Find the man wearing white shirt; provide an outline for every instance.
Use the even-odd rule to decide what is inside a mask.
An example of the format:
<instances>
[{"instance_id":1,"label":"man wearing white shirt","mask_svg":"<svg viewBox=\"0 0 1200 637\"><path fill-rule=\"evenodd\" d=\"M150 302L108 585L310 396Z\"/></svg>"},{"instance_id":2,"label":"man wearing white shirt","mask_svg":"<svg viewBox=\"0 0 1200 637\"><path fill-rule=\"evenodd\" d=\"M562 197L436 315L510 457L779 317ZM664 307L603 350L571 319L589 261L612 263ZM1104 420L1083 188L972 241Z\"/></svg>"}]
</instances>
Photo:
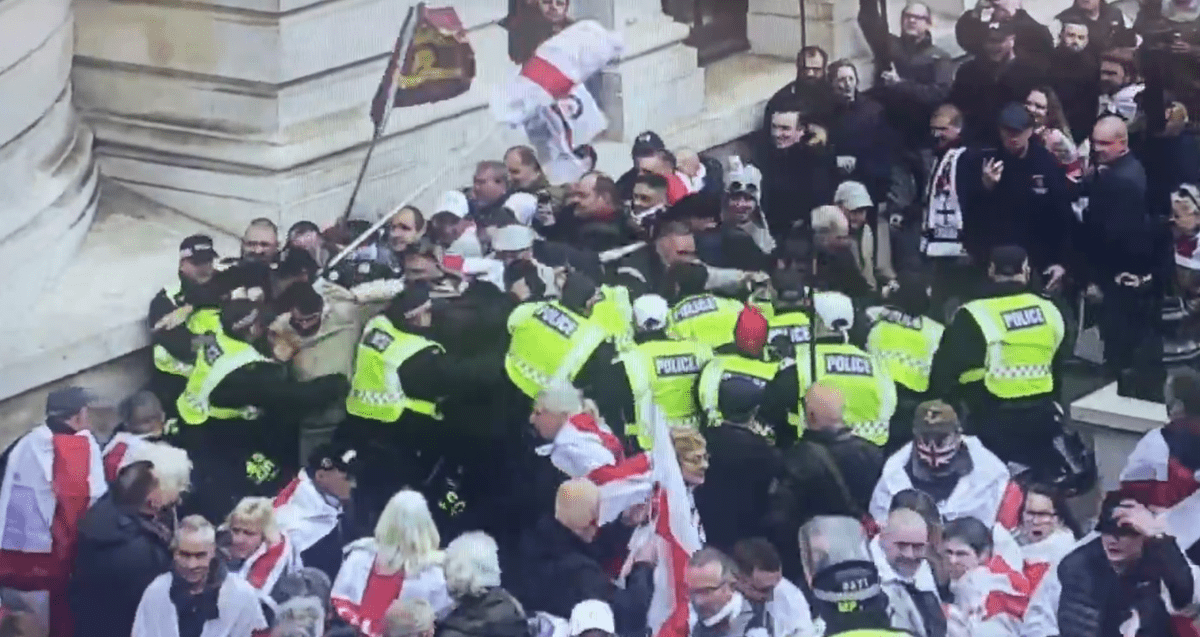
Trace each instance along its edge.
<instances>
[{"instance_id":1,"label":"man wearing white shirt","mask_svg":"<svg viewBox=\"0 0 1200 637\"><path fill-rule=\"evenodd\" d=\"M869 551L878 570L882 587L888 598L893 627L910 631L922 637L946 637L947 621L941 609L941 602L931 568L926 559L929 542L929 528L922 515L907 509L898 509L889 513L881 534L870 542Z\"/></svg>"},{"instance_id":2,"label":"man wearing white shirt","mask_svg":"<svg viewBox=\"0 0 1200 637\"><path fill-rule=\"evenodd\" d=\"M247 637L268 627L257 593L246 580L230 572L216 555L215 528L201 516L190 516L181 520L172 543L174 562L172 571L162 574L147 587L136 613L132 633L133 637Z\"/></svg>"},{"instance_id":3,"label":"man wearing white shirt","mask_svg":"<svg viewBox=\"0 0 1200 637\"><path fill-rule=\"evenodd\" d=\"M735 589L748 600L755 616L763 618L762 624L771 637L818 637L823 633L814 625L812 611L802 591L795 585L782 577L782 563L778 552L770 542L762 538L748 538L735 543L732 556L738 571L734 584Z\"/></svg>"}]
</instances>

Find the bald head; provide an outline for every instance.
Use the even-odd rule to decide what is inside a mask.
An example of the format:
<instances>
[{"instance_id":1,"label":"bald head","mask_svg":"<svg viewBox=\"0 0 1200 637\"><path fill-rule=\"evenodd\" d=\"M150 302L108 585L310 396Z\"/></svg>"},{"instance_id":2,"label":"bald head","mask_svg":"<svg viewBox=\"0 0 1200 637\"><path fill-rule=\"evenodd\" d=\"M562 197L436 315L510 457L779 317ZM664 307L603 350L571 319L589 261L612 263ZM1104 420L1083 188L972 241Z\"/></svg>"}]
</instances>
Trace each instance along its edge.
<instances>
[{"instance_id":1,"label":"bald head","mask_svg":"<svg viewBox=\"0 0 1200 637\"><path fill-rule=\"evenodd\" d=\"M557 492L555 504L555 518L564 526L586 541L591 541L597 530L600 496L598 487L586 478L575 478L560 485Z\"/></svg>"},{"instance_id":2,"label":"bald head","mask_svg":"<svg viewBox=\"0 0 1200 637\"><path fill-rule=\"evenodd\" d=\"M1098 161L1103 164L1109 164L1123 156L1129 152L1128 139L1128 130L1125 123L1121 118L1114 116L1106 116L1097 121L1092 131L1092 142L1093 150Z\"/></svg>"},{"instance_id":3,"label":"bald head","mask_svg":"<svg viewBox=\"0 0 1200 637\"><path fill-rule=\"evenodd\" d=\"M843 394L837 389L817 382L809 388L805 396L805 404L807 427L816 430L827 430L839 427L843 421L845 400Z\"/></svg>"}]
</instances>

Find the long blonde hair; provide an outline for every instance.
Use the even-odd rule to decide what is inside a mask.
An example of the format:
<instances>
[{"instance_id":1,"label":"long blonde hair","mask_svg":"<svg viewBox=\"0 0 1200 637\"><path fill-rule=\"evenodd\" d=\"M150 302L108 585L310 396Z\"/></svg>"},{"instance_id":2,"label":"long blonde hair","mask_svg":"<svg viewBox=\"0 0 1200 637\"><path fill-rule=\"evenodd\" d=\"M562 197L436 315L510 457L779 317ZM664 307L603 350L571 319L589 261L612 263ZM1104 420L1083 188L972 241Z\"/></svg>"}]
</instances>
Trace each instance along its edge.
<instances>
[{"instance_id":1,"label":"long blonde hair","mask_svg":"<svg viewBox=\"0 0 1200 637\"><path fill-rule=\"evenodd\" d=\"M381 569L393 573L400 571L415 575L431 565L440 565L444 557L440 549L440 535L432 518L425 498L418 492L408 489L403 489L394 495L386 505L374 530L377 552L376 560Z\"/></svg>"}]
</instances>

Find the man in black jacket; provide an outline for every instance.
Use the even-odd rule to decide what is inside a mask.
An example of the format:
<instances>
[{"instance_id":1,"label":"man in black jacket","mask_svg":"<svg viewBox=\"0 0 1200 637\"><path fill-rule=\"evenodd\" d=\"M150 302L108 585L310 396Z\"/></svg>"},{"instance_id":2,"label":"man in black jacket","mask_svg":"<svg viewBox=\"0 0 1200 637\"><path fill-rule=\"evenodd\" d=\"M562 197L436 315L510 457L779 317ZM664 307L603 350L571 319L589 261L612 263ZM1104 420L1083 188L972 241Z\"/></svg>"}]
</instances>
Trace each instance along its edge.
<instances>
[{"instance_id":1,"label":"man in black jacket","mask_svg":"<svg viewBox=\"0 0 1200 637\"><path fill-rule=\"evenodd\" d=\"M783 87L768 100L764 112L763 130L765 138L769 138L774 114L788 108L800 108L804 119L822 125L826 125L834 107L834 97L831 85L827 79L828 53L818 46L809 46L798 51L796 59L796 79Z\"/></svg>"},{"instance_id":2,"label":"man in black jacket","mask_svg":"<svg viewBox=\"0 0 1200 637\"><path fill-rule=\"evenodd\" d=\"M1013 23L996 21L989 24L981 35L982 47L980 54L961 65L956 73L949 100L961 109L965 117L968 137L989 144L996 142L995 125L999 112L1008 103L1022 103L1030 90L1043 81L1043 73L1034 63L1034 58L1030 58L1015 45L1017 35ZM1053 47L1048 47L1044 55L1048 56Z\"/></svg>"},{"instance_id":3,"label":"man in black jacket","mask_svg":"<svg viewBox=\"0 0 1200 637\"><path fill-rule=\"evenodd\" d=\"M794 581L803 576L798 557L794 548L799 528L818 515L841 515L862 519L866 514L873 489L882 471L884 457L879 447L853 434L843 421L844 398L839 391L818 383L811 387L805 397L806 416L808 425L798 443L783 454L783 474L770 492L768 514L764 524L770 531L770 536L784 559L784 575Z\"/></svg>"},{"instance_id":4,"label":"man in black jacket","mask_svg":"<svg viewBox=\"0 0 1200 637\"><path fill-rule=\"evenodd\" d=\"M1054 16L1061 23L1076 23L1085 25L1089 33L1089 48L1096 52L1104 52L1114 47L1125 48L1137 47L1136 35L1121 10L1113 4L1105 0L1074 0L1073 5Z\"/></svg>"},{"instance_id":5,"label":"man in black jacket","mask_svg":"<svg viewBox=\"0 0 1200 637\"><path fill-rule=\"evenodd\" d=\"M808 226L809 213L817 206L831 203L838 182L836 158L829 144L826 129L805 118L805 108L795 102L783 105L771 115L770 132L770 146L760 150L760 156L755 163L762 169L763 177L762 207L772 235L778 238L784 237L798 219Z\"/></svg>"},{"instance_id":6,"label":"man in black jacket","mask_svg":"<svg viewBox=\"0 0 1200 637\"><path fill-rule=\"evenodd\" d=\"M1087 138L1096 119L1100 91L1099 82L1099 49L1091 45L1088 20L1080 15L1060 13L1061 28L1058 45L1051 54L1050 63L1048 70L1049 82L1059 98L1074 140L1078 143Z\"/></svg>"},{"instance_id":7,"label":"man in black jacket","mask_svg":"<svg viewBox=\"0 0 1200 637\"><path fill-rule=\"evenodd\" d=\"M618 588L603 566L627 545L631 531L622 519L602 528L598 526L600 497L598 488L584 477L564 482L558 489L553 516L546 515L522 538L520 554L521 579L518 598L528 612L543 611L559 617L568 617L576 604L590 598L607 602L613 610L617 631L621 635L641 634L646 628L647 613L653 590L653 565L655 554L650 543L633 555L634 564L623 588Z\"/></svg>"},{"instance_id":8,"label":"man in black jacket","mask_svg":"<svg viewBox=\"0 0 1200 637\"><path fill-rule=\"evenodd\" d=\"M1190 564L1173 537L1169 535L1163 517L1152 513L1135 499L1117 490L1108 494L1103 503L1097 529L1100 535L1074 549L1046 574L1031 600L1022 634L1028 637L1077 637L1122 634L1122 627L1135 620L1136 635L1181 635L1174 626L1191 625L1191 619L1173 615L1200 602L1200 569Z\"/></svg>"},{"instance_id":9,"label":"man in black jacket","mask_svg":"<svg viewBox=\"0 0 1200 637\"><path fill-rule=\"evenodd\" d=\"M1007 23L1016 37L1015 44L1018 56L1039 65L1044 65L1048 55L1053 46L1053 41L1048 28L1040 23L1023 9L1021 0L981 0L974 9L964 12L955 25L956 42L967 52L977 57L986 51L986 31L996 22Z\"/></svg>"},{"instance_id":10,"label":"man in black jacket","mask_svg":"<svg viewBox=\"0 0 1200 637\"><path fill-rule=\"evenodd\" d=\"M1071 254L1070 241L1074 220L1065 172L1051 153L1032 138L1033 121L1024 107L1017 103L1009 103L998 117L998 130L1002 143L996 150L984 149L979 182L968 178L959 196L963 201L964 225L964 247L976 265L986 264L994 246L1017 245L1028 251L1031 268L1047 277L1046 287L1051 290L1060 282Z\"/></svg>"},{"instance_id":11,"label":"man in black jacket","mask_svg":"<svg viewBox=\"0 0 1200 637\"><path fill-rule=\"evenodd\" d=\"M1159 314L1153 303L1163 282L1158 266L1160 256L1170 251L1156 235L1156 228L1147 213L1147 176L1141 163L1129 152L1128 133L1125 123L1117 116L1106 116L1096 123L1092 135L1093 154L1099 168L1084 183L1087 200L1083 216L1083 231L1090 281L1105 298L1101 327L1105 345L1106 366L1115 374L1131 365L1134 352L1146 334L1146 326L1156 324Z\"/></svg>"},{"instance_id":12,"label":"man in black jacket","mask_svg":"<svg viewBox=\"0 0 1200 637\"><path fill-rule=\"evenodd\" d=\"M79 544L70 586L71 608L75 618L75 636L80 637L128 637L131 633L135 615L144 590L156 577L170 569L172 562L170 543L172 530L158 520L159 513L149 496L157 489L157 479L150 461L137 461L122 469L106 494L89 509L80 525Z\"/></svg>"}]
</instances>

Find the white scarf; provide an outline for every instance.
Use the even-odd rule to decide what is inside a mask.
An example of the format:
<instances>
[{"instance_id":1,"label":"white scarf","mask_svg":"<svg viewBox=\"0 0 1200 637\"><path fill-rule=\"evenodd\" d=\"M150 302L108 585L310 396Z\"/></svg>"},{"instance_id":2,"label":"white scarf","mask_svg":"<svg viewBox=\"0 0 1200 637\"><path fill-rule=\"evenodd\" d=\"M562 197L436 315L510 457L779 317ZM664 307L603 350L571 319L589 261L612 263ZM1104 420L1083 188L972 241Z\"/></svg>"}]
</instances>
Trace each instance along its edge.
<instances>
[{"instance_id":1,"label":"white scarf","mask_svg":"<svg viewBox=\"0 0 1200 637\"><path fill-rule=\"evenodd\" d=\"M281 576L295 571L302 567L300 556L295 547L286 535L281 535L280 540L271 546L264 540L259 546L245 561L237 574L248 582L257 592L261 601L274 610L277 610L277 605L271 597L271 593Z\"/></svg>"},{"instance_id":2,"label":"white scarf","mask_svg":"<svg viewBox=\"0 0 1200 637\"><path fill-rule=\"evenodd\" d=\"M257 594L244 579L228 574L222 584L218 594L218 617L205 623L200 637L249 637L254 633L268 628ZM157 577L145 590L135 616L132 637L179 637L178 613L169 596L173 573L169 572Z\"/></svg>"},{"instance_id":3,"label":"white scarf","mask_svg":"<svg viewBox=\"0 0 1200 637\"><path fill-rule=\"evenodd\" d=\"M319 492L306 471L301 471L299 475L279 493L274 502L277 523L281 532L289 537L297 552L306 551L336 528L342 509L341 505L331 503L329 498Z\"/></svg>"},{"instance_id":4,"label":"white scarf","mask_svg":"<svg viewBox=\"0 0 1200 637\"><path fill-rule=\"evenodd\" d=\"M930 257L954 257L966 255L961 241L963 229L963 215L956 185L957 166L966 148L956 148L948 151L935 166L928 185L928 205L922 224L921 252Z\"/></svg>"},{"instance_id":5,"label":"white scarf","mask_svg":"<svg viewBox=\"0 0 1200 637\"><path fill-rule=\"evenodd\" d=\"M358 630L359 634L368 637L381 637L385 627L382 619L389 605L395 600L417 598L427 600L439 619L443 618L453 604L447 590L443 571L440 566L432 565L413 575L402 573L392 576L379 574L375 568L377 549L374 538L365 538L350 544L346 549L346 556L333 585L331 595L334 612L344 621ZM368 590L373 586L397 586L396 594L388 599L379 598L374 594L368 596Z\"/></svg>"}]
</instances>

